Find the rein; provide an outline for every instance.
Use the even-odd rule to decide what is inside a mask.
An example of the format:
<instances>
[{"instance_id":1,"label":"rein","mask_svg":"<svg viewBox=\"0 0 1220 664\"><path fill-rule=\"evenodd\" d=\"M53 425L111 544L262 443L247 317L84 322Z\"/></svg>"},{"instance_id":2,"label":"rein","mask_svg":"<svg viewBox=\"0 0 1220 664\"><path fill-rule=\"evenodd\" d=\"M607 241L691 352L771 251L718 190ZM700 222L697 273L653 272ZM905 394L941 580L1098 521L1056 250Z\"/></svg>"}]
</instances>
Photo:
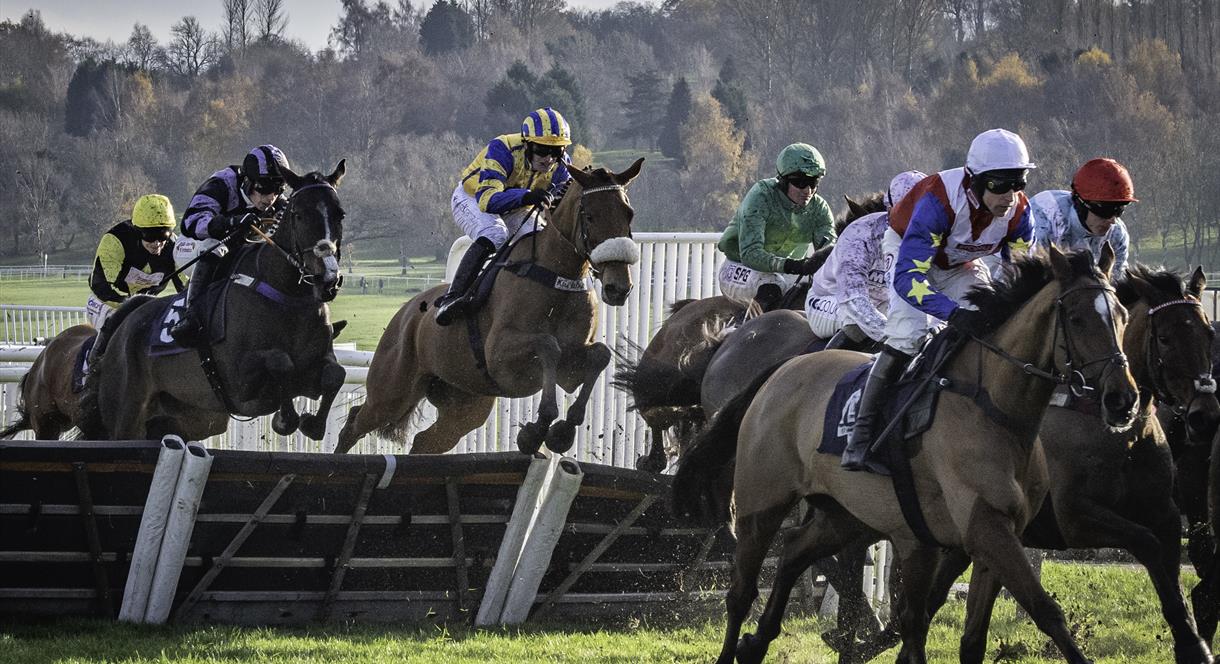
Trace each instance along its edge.
<instances>
[{"instance_id":1,"label":"rein","mask_svg":"<svg viewBox=\"0 0 1220 664\"><path fill-rule=\"evenodd\" d=\"M1150 308L1148 312L1149 330L1145 347L1146 362L1151 372L1153 393L1157 400L1169 408L1176 419L1184 418L1194 400L1201 394L1214 394L1217 388L1216 382L1210 372L1200 374L1194 381L1195 391L1186 402L1182 403L1170 394L1164 375L1164 360L1161 356L1157 342L1156 314L1170 307L1182 305L1196 307L1202 310L1202 305L1198 300L1191 298L1181 298L1162 303Z\"/></svg>"},{"instance_id":2,"label":"rein","mask_svg":"<svg viewBox=\"0 0 1220 664\"><path fill-rule=\"evenodd\" d=\"M625 185L611 184L581 190L577 209L576 230L577 236L576 241L570 239L563 233L557 231L557 236L563 240L584 262L589 264L595 277L600 272L596 263L592 260L590 251L588 247L588 225L592 220L592 216L584 208L584 197L590 194L611 191L625 192ZM536 245L539 214L535 214L533 219L534 231L532 242L530 263L537 263L537 249ZM564 194L568 185L564 185ZM577 275L576 280L581 276Z\"/></svg>"}]
</instances>

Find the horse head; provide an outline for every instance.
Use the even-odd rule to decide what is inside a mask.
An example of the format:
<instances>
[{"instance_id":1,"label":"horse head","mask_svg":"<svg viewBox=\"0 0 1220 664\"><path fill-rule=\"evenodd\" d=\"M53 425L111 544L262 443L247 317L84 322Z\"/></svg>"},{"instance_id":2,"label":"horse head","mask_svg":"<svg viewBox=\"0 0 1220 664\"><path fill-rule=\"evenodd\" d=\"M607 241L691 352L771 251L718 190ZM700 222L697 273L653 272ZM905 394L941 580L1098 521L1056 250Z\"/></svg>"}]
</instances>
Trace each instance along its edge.
<instances>
[{"instance_id":1,"label":"horse head","mask_svg":"<svg viewBox=\"0 0 1220 664\"><path fill-rule=\"evenodd\" d=\"M1050 263L1060 289L1056 301L1056 333L1060 338L1055 342L1056 362L1075 394L1092 393L1101 407L1103 421L1114 431L1126 431L1133 423L1138 411L1138 393L1125 355L1122 351L1122 341L1128 320L1128 314L1110 283L1110 273L1115 261L1115 254L1107 242L1095 266L1090 252L1084 251L1067 256L1053 246L1049 247Z\"/></svg>"},{"instance_id":2,"label":"horse head","mask_svg":"<svg viewBox=\"0 0 1220 664\"><path fill-rule=\"evenodd\" d=\"M289 262L300 273L299 281L310 285L316 298L322 302L333 301L343 283L340 268L340 254L342 243L342 225L345 214L337 194L337 188L345 173L345 160L341 160L330 175L313 172L301 176L285 170L285 181L293 189L284 216L284 221L279 224L274 240Z\"/></svg>"},{"instance_id":3,"label":"horse head","mask_svg":"<svg viewBox=\"0 0 1220 664\"><path fill-rule=\"evenodd\" d=\"M617 174L601 168L587 172L573 169L570 175L581 187L570 196L575 202L564 200L565 205L576 205L573 243L586 256L602 286L602 300L613 306L623 305L633 286L629 266L639 261L639 248L631 237L631 224L634 212L626 194L626 185L638 175L644 159L640 158L624 171Z\"/></svg>"},{"instance_id":4,"label":"horse head","mask_svg":"<svg viewBox=\"0 0 1220 664\"><path fill-rule=\"evenodd\" d=\"M1190 444L1209 444L1220 422L1220 404L1216 396L1216 383L1212 375L1211 347L1216 335L1200 302L1207 279L1199 266L1186 281L1173 272L1156 272L1140 265L1126 271L1126 278L1120 285L1119 295L1129 307L1135 306L1135 301L1142 301L1146 308L1144 316L1133 318L1133 355L1137 354L1147 375L1145 379L1161 407L1170 408L1176 417L1185 419Z\"/></svg>"}]
</instances>

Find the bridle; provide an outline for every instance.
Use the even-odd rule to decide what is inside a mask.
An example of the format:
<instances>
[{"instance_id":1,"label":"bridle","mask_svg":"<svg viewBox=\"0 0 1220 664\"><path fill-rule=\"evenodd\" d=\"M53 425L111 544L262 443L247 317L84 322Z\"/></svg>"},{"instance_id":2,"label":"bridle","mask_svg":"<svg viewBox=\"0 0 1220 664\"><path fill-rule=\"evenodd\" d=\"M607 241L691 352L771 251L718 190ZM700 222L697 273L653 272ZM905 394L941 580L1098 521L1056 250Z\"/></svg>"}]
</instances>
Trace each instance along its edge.
<instances>
[{"instance_id":1,"label":"bridle","mask_svg":"<svg viewBox=\"0 0 1220 664\"><path fill-rule=\"evenodd\" d=\"M619 184L607 184L581 190L579 200L577 204L575 239L570 239L561 232L555 234L566 242L582 261L588 263L595 277L601 272L597 265L590 256L596 247L589 247L588 230L588 225L594 221L593 216L586 209L584 203L585 197L591 194L606 192L622 192L623 197L626 198L626 186ZM536 241L537 233L534 232L535 244L533 253L536 259ZM535 232L537 229L537 222L539 215L535 215L534 220ZM566 185L560 194L561 199L566 192Z\"/></svg>"},{"instance_id":2,"label":"bridle","mask_svg":"<svg viewBox=\"0 0 1220 664\"><path fill-rule=\"evenodd\" d=\"M1056 316L1055 345L1064 351L1066 372L1060 372L1057 366L1053 366L1051 371L1044 370L1027 361L1017 358L985 339L972 336L973 339L985 348L1010 363L1017 365L1027 374L1058 384L1066 384L1075 396L1082 397L1095 390L1084 374L1085 368L1101 363L1106 363L1099 373L1099 378L1103 378L1109 371L1126 369L1128 361L1119 344L1113 325L1110 326L1111 334L1111 351L1104 355L1077 365L1073 359L1073 346L1069 327L1065 323L1065 297L1085 291L1102 291L1107 294L1114 294L1114 289L1106 284L1098 283L1078 286L1066 290L1057 297L1055 303ZM1059 335L1062 330L1063 344L1059 344Z\"/></svg>"},{"instance_id":3,"label":"bridle","mask_svg":"<svg viewBox=\"0 0 1220 664\"><path fill-rule=\"evenodd\" d=\"M276 249L298 273L298 284L313 286L320 275L309 272L305 267L304 260L306 252L312 253L319 257L324 258L332 253L328 250L324 250L317 244L310 247L300 247L297 243L296 234L290 232L292 247L290 252L277 243L269 236L261 231L257 231L268 244ZM325 188L335 192L334 187L328 183L314 183L295 189L288 198L288 202L283 215L288 219L288 223L295 224L301 216L296 208L296 198L301 192L315 188ZM335 289L342 287L342 275L340 274Z\"/></svg>"},{"instance_id":4,"label":"bridle","mask_svg":"<svg viewBox=\"0 0 1220 664\"><path fill-rule=\"evenodd\" d=\"M1164 376L1165 363L1159 349L1156 321L1156 314L1170 307L1182 305L1196 307L1202 312L1202 304L1197 300L1190 297L1173 300L1151 307L1148 312L1149 328L1145 351L1147 365L1151 373L1153 394L1160 404L1167 406L1172 412L1175 418L1181 419L1185 417L1194 401L1200 394L1216 394L1216 383L1210 371L1198 375L1194 380L1194 391L1186 402L1182 403L1171 394Z\"/></svg>"}]
</instances>

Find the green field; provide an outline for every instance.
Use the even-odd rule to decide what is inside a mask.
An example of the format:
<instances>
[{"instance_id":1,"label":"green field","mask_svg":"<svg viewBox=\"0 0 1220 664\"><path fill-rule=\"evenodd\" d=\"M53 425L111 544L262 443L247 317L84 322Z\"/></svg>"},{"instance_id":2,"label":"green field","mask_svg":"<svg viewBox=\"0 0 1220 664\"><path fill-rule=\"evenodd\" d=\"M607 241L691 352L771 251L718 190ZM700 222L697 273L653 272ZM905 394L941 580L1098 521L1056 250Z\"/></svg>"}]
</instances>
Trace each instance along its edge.
<instances>
[{"instance_id":1,"label":"green field","mask_svg":"<svg viewBox=\"0 0 1220 664\"><path fill-rule=\"evenodd\" d=\"M718 618L671 617L615 620L604 624L557 622L482 631L458 624L405 627L365 627L241 628L217 626L156 627L121 625L93 620L0 623L0 660L7 663L196 662L200 663L311 662L322 664L365 662L376 664L498 662L662 663L711 661L718 650L723 622ZM1046 563L1043 574L1047 589L1058 598L1084 651L1098 663L1157 664L1172 660L1171 641L1145 573L1133 567ZM986 661L1022 663L1062 661L1044 636L1026 619L1016 617L1013 601L1001 598L994 616ZM766 661L784 663L836 661L818 637L820 625L815 617L798 617L789 620ZM929 662L956 661L965 602L953 601L936 617L929 638ZM896 649L880 656L876 661L893 661Z\"/></svg>"},{"instance_id":2,"label":"green field","mask_svg":"<svg viewBox=\"0 0 1220 664\"><path fill-rule=\"evenodd\" d=\"M423 281L413 281L406 284L395 278L386 279L386 286L379 295L377 289L377 277L398 277L400 269L396 261L370 261L367 270L362 263L360 273L366 277L368 294L361 294L359 278L345 277L345 288L337 299L331 304L332 318L336 320L347 319L349 324L340 337L338 342L355 342L360 350L374 350L383 330L399 307L421 289L417 284ZM7 304L57 306L84 306L89 294L87 284L77 279L34 279L28 280L0 279L0 303ZM443 264L421 261L416 268L408 270L408 277L414 278L429 277L438 282L443 275Z\"/></svg>"}]
</instances>

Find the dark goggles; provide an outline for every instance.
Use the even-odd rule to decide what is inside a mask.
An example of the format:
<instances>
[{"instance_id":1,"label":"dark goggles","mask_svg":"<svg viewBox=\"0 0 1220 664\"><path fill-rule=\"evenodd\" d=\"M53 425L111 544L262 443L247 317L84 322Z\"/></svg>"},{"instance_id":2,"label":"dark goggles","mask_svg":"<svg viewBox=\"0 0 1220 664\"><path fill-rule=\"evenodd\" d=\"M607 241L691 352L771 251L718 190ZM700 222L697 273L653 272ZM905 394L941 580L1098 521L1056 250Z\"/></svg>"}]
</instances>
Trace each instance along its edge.
<instances>
[{"instance_id":1,"label":"dark goggles","mask_svg":"<svg viewBox=\"0 0 1220 664\"><path fill-rule=\"evenodd\" d=\"M273 179L256 180L253 186L254 191L265 195L274 194L278 195L283 193L285 188L285 184L283 180Z\"/></svg>"},{"instance_id":2,"label":"dark goggles","mask_svg":"<svg viewBox=\"0 0 1220 664\"><path fill-rule=\"evenodd\" d=\"M532 151L532 155L540 157L551 157L558 160L562 159L565 150L564 146L556 145L547 145L535 143L531 143Z\"/></svg>"},{"instance_id":3,"label":"dark goggles","mask_svg":"<svg viewBox=\"0 0 1220 664\"><path fill-rule=\"evenodd\" d=\"M1111 219L1119 217L1125 210L1130 202L1105 202L1083 201L1082 199L1081 203L1087 210L1104 219Z\"/></svg>"},{"instance_id":4,"label":"dark goggles","mask_svg":"<svg viewBox=\"0 0 1220 664\"><path fill-rule=\"evenodd\" d=\"M1027 182L1023 179L1014 179L996 178L983 176L983 185L986 190L993 194L1001 195L1016 191L1022 191L1027 187Z\"/></svg>"},{"instance_id":5,"label":"dark goggles","mask_svg":"<svg viewBox=\"0 0 1220 664\"><path fill-rule=\"evenodd\" d=\"M813 188L817 188L821 178L817 176L809 176L802 174L788 175L784 178L787 184L798 189Z\"/></svg>"},{"instance_id":6,"label":"dark goggles","mask_svg":"<svg viewBox=\"0 0 1220 664\"><path fill-rule=\"evenodd\" d=\"M158 242L167 242L171 237L172 233L171 229L161 227L159 228L145 228L139 229L142 241L153 243Z\"/></svg>"}]
</instances>

